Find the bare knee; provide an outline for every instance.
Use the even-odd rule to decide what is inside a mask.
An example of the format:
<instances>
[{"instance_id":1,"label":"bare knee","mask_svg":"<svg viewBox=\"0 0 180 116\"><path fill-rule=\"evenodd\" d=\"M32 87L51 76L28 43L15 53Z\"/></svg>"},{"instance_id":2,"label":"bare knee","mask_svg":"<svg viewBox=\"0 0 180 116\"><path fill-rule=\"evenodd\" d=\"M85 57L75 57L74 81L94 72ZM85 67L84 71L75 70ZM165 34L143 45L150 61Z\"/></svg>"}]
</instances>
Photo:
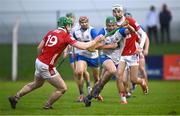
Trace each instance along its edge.
<instances>
[{"instance_id":1,"label":"bare knee","mask_svg":"<svg viewBox=\"0 0 180 116\"><path fill-rule=\"evenodd\" d=\"M64 94L67 90L67 86L64 86L61 88L56 89L62 94Z\"/></svg>"},{"instance_id":2,"label":"bare knee","mask_svg":"<svg viewBox=\"0 0 180 116\"><path fill-rule=\"evenodd\" d=\"M116 73L116 69L112 69L108 72L111 74L115 75Z\"/></svg>"},{"instance_id":3,"label":"bare knee","mask_svg":"<svg viewBox=\"0 0 180 116\"><path fill-rule=\"evenodd\" d=\"M79 77L83 76L84 71L82 70L77 70L76 73L77 76Z\"/></svg>"}]
</instances>

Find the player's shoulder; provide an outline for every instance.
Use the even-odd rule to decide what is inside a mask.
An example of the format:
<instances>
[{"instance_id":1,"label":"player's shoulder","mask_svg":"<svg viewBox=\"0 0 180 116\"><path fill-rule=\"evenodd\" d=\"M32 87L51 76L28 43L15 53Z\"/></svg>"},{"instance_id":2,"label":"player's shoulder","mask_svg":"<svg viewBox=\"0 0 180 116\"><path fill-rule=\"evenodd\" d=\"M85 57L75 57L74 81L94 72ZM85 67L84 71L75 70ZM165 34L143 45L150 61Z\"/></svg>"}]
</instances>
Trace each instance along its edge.
<instances>
[{"instance_id":1,"label":"player's shoulder","mask_svg":"<svg viewBox=\"0 0 180 116\"><path fill-rule=\"evenodd\" d=\"M104 27L100 29L99 33L103 34L103 35L107 32L107 28L105 27Z\"/></svg>"},{"instance_id":2,"label":"player's shoulder","mask_svg":"<svg viewBox=\"0 0 180 116\"><path fill-rule=\"evenodd\" d=\"M92 30L95 30L95 27L91 26L90 25L88 29L90 30L94 29Z\"/></svg>"},{"instance_id":3,"label":"player's shoulder","mask_svg":"<svg viewBox=\"0 0 180 116\"><path fill-rule=\"evenodd\" d=\"M126 20L130 22L136 22L136 20L130 17L126 17L125 21Z\"/></svg>"}]
</instances>

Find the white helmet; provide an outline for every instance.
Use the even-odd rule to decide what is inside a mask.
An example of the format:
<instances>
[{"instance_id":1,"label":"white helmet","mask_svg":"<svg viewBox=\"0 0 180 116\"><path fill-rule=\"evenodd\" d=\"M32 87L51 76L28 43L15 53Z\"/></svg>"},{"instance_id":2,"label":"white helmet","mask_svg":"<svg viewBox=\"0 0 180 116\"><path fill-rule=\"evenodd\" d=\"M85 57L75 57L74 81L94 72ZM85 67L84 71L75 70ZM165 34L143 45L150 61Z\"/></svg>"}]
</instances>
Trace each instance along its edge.
<instances>
[{"instance_id":1,"label":"white helmet","mask_svg":"<svg viewBox=\"0 0 180 116\"><path fill-rule=\"evenodd\" d=\"M123 7L121 5L117 4L116 4L114 6L113 4L112 10L118 9L122 11L123 11Z\"/></svg>"}]
</instances>

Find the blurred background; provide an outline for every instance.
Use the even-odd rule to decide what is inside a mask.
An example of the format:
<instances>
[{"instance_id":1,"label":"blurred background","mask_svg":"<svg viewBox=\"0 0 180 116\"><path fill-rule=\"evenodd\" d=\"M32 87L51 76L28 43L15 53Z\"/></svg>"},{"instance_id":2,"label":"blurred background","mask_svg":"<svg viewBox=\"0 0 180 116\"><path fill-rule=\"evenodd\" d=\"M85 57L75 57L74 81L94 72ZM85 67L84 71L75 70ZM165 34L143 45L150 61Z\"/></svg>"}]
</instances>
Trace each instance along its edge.
<instances>
[{"instance_id":1,"label":"blurred background","mask_svg":"<svg viewBox=\"0 0 180 116\"><path fill-rule=\"evenodd\" d=\"M0 0L0 80L11 80L12 70L12 49L13 28L17 28L18 50L18 66L17 76L19 80L27 80L33 78L34 70L34 63L36 56L36 49L37 45L42 39L44 35L49 30L56 28L57 17L64 16L69 12L74 12L78 21L78 17L84 15L89 17L90 23L93 26L97 29L97 31L105 25L105 20L106 16L112 15L112 5L117 4L123 5L123 6L127 12L130 12L137 21L146 31L147 23L147 17L150 7L153 5L156 9L157 14L159 14L161 10L164 3L167 4L169 11L171 12L172 18L170 25L171 37L171 43L159 44L154 43L156 42L151 42L149 54L149 57L147 57L147 63L148 75L154 79L164 79L167 75L165 73L167 69L169 73L172 69L173 76L169 76L171 81L171 79L180 79L180 36L180 7L179 0ZM69 65L68 58L63 65L58 69L66 79L72 79L72 74L71 69L66 70ZM175 61L167 68L165 62L170 62ZM160 28L159 21L157 25L158 29L158 34ZM167 59L169 61L163 61ZM173 57L172 59L168 57ZM159 33L158 35L160 37Z\"/></svg>"}]
</instances>

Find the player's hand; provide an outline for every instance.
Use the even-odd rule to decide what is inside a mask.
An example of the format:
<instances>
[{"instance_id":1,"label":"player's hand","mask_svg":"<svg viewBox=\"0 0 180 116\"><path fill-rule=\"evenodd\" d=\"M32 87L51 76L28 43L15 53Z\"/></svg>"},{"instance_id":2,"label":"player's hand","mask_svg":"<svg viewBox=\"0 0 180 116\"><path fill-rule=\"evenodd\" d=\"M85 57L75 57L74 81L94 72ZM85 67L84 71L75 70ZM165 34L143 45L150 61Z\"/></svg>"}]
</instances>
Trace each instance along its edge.
<instances>
[{"instance_id":1,"label":"player's hand","mask_svg":"<svg viewBox=\"0 0 180 116\"><path fill-rule=\"evenodd\" d=\"M122 27L126 27L129 23L129 21L125 20L121 25Z\"/></svg>"},{"instance_id":2,"label":"player's hand","mask_svg":"<svg viewBox=\"0 0 180 116\"><path fill-rule=\"evenodd\" d=\"M96 49L91 47L91 48L86 49L90 52L95 52L96 50Z\"/></svg>"},{"instance_id":3,"label":"player's hand","mask_svg":"<svg viewBox=\"0 0 180 116\"><path fill-rule=\"evenodd\" d=\"M138 54L142 53L143 49L139 47L136 49L136 53Z\"/></svg>"},{"instance_id":4,"label":"player's hand","mask_svg":"<svg viewBox=\"0 0 180 116\"><path fill-rule=\"evenodd\" d=\"M86 49L91 52L95 52L96 48L101 45L101 43L104 39L105 41L105 36L101 35L100 35L96 37L94 41L93 39L93 44L90 48Z\"/></svg>"},{"instance_id":5,"label":"player's hand","mask_svg":"<svg viewBox=\"0 0 180 116\"><path fill-rule=\"evenodd\" d=\"M63 58L67 58L68 56L68 52L64 52L63 57Z\"/></svg>"},{"instance_id":6,"label":"player's hand","mask_svg":"<svg viewBox=\"0 0 180 116\"><path fill-rule=\"evenodd\" d=\"M100 35L99 35L93 40L97 43L99 43L105 40L105 36L104 36L102 34Z\"/></svg>"}]
</instances>

